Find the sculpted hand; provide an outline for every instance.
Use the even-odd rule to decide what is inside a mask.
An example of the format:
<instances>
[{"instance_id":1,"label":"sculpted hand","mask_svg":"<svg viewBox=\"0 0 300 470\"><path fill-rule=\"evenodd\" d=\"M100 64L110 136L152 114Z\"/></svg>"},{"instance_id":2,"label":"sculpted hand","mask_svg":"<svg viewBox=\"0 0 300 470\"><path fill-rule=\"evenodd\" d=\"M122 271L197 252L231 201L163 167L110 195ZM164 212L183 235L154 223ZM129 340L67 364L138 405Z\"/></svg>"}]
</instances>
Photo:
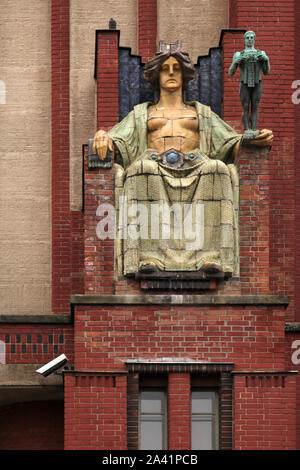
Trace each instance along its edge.
<instances>
[{"instance_id":1,"label":"sculpted hand","mask_svg":"<svg viewBox=\"0 0 300 470\"><path fill-rule=\"evenodd\" d=\"M264 61L268 61L268 59L267 55L263 52L261 52L260 54L259 52L257 59L258 57L258 60Z\"/></svg>"},{"instance_id":2,"label":"sculpted hand","mask_svg":"<svg viewBox=\"0 0 300 470\"><path fill-rule=\"evenodd\" d=\"M107 149L113 152L113 143L106 131L102 130L100 130L95 134L94 138L93 149L94 154L98 154L99 158L102 160L106 159Z\"/></svg>"},{"instance_id":3,"label":"sculpted hand","mask_svg":"<svg viewBox=\"0 0 300 470\"><path fill-rule=\"evenodd\" d=\"M249 143L252 145L259 146L257 147L262 147L271 146L274 138L272 131L267 129L262 129L264 130L261 130L259 135L253 140Z\"/></svg>"}]
</instances>

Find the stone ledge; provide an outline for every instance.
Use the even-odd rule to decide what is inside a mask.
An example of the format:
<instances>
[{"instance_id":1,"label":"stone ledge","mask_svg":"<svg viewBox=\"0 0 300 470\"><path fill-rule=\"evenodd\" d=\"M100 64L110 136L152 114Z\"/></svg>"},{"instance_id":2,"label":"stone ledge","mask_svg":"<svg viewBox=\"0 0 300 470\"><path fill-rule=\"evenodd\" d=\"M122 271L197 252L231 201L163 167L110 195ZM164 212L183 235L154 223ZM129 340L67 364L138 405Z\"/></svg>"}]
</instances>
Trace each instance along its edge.
<instances>
[{"instance_id":1,"label":"stone ledge","mask_svg":"<svg viewBox=\"0 0 300 470\"><path fill-rule=\"evenodd\" d=\"M68 324L72 323L73 319L72 315L39 314L33 315L19 314L15 315L5 314L0 314L0 323L17 323L22 324L20 323L31 324Z\"/></svg>"},{"instance_id":2,"label":"stone ledge","mask_svg":"<svg viewBox=\"0 0 300 470\"><path fill-rule=\"evenodd\" d=\"M146 305L274 305L287 306L290 300L289 296L279 295L194 295L112 295L71 295L71 305Z\"/></svg>"},{"instance_id":3,"label":"stone ledge","mask_svg":"<svg viewBox=\"0 0 300 470\"><path fill-rule=\"evenodd\" d=\"M17 386L21 387L30 386L61 386L63 382L62 375L52 374L45 378L40 374L36 373L36 370L45 364L38 363L36 364L0 364L0 387L5 386Z\"/></svg>"},{"instance_id":4,"label":"stone ledge","mask_svg":"<svg viewBox=\"0 0 300 470\"><path fill-rule=\"evenodd\" d=\"M289 322L285 323L285 331L288 332L300 332L300 322Z\"/></svg>"}]
</instances>

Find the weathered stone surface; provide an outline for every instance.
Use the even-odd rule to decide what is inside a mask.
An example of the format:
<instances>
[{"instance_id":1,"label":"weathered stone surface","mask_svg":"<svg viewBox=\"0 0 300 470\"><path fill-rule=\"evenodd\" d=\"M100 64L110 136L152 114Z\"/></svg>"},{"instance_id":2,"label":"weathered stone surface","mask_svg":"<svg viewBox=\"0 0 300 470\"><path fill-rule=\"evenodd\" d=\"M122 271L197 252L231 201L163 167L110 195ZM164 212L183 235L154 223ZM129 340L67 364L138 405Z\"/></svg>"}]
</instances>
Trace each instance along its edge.
<instances>
[{"instance_id":1,"label":"weathered stone surface","mask_svg":"<svg viewBox=\"0 0 300 470\"><path fill-rule=\"evenodd\" d=\"M165 0L158 1L158 39L166 40L168 42L173 43L178 39L182 40L183 49L189 51L193 61L197 60L198 55L207 54L210 47L218 46L221 28L228 28L228 0L191 0L187 2L180 0L172 0L172 2Z\"/></svg>"},{"instance_id":2,"label":"weathered stone surface","mask_svg":"<svg viewBox=\"0 0 300 470\"><path fill-rule=\"evenodd\" d=\"M62 376L60 375L51 374L46 378L36 372L36 370L44 364L0 364L0 387L5 385L6 386L57 386L62 385Z\"/></svg>"},{"instance_id":3,"label":"weathered stone surface","mask_svg":"<svg viewBox=\"0 0 300 470\"><path fill-rule=\"evenodd\" d=\"M1 227L0 232L0 312L33 314L37 312L50 313L51 242L51 223L50 214L51 150L50 133L51 89L50 91L51 65L50 46L51 0L17 0L13 2L1 1L1 38L0 45L1 67L1 79L6 85L6 102L0 106L1 135L0 150L1 195L0 210Z\"/></svg>"},{"instance_id":4,"label":"weathered stone surface","mask_svg":"<svg viewBox=\"0 0 300 470\"><path fill-rule=\"evenodd\" d=\"M101 304L114 305L121 304L134 305L138 304L145 305L149 304L156 305L167 304L174 305L251 305L280 305L287 306L289 303L289 297L284 295L238 295L234 296L226 295L147 295L104 295L100 296L94 295L73 295L70 302L74 305L103 305Z\"/></svg>"}]
</instances>

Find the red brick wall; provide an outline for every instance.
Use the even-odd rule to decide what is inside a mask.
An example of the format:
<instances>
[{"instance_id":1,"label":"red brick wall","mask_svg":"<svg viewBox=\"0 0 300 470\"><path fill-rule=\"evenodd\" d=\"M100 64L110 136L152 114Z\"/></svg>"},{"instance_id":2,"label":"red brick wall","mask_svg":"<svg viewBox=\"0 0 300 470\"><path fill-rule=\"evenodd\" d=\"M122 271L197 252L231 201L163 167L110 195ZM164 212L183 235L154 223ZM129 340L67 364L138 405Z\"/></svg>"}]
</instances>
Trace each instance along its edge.
<instances>
[{"instance_id":1,"label":"red brick wall","mask_svg":"<svg viewBox=\"0 0 300 470\"><path fill-rule=\"evenodd\" d=\"M240 371L273 370L284 371L286 366L286 351L284 333L284 308L273 309L266 307L235 307L159 306L108 306L76 307L75 322L75 369L118 371L126 371L125 362L130 359L143 358L147 360L170 357L188 357L192 359L211 362L235 362L234 371ZM291 449L295 447L295 409L296 400L295 377L288 375L284 380L264 378L262 383L257 378L253 386L250 372L246 388L244 376L236 376L234 388L235 419L234 423L235 437L235 448L274 448ZM189 393L189 377L185 374L170 374L168 388L169 448L189 448L189 419L181 420L180 426L177 419L179 415L188 417L190 404ZM278 437L281 432L287 433L287 437L279 442ZM136 442L135 434L132 439Z\"/></svg>"},{"instance_id":2,"label":"red brick wall","mask_svg":"<svg viewBox=\"0 0 300 470\"><path fill-rule=\"evenodd\" d=\"M295 53L295 1L262 2L256 1L239 0L230 2L230 14L233 16L229 23L237 28L254 30L256 34L256 47L265 50L270 59L271 67L271 74L263 77L264 92L259 111L259 128L267 128L273 130L275 137L270 159L270 179L271 183L270 194L271 198L270 229L270 288L278 294L287 294L291 296L291 303L286 317L291 320L294 318L294 302L295 294L299 289L295 282L295 269L299 269L295 262L296 234L295 217L295 108L291 100L291 84L295 77L296 58ZM224 119L233 122L241 119L241 107L238 94L238 80L228 77L230 63L229 54L224 65ZM241 42L229 45L231 52L244 49L241 35ZM229 80L234 86L233 92L229 93ZM234 113L231 107L234 103Z\"/></svg>"},{"instance_id":3,"label":"red brick wall","mask_svg":"<svg viewBox=\"0 0 300 470\"><path fill-rule=\"evenodd\" d=\"M64 414L63 402L53 401L46 401L44 402L35 402L19 403L6 406L0 407L0 450L63 450L64 444L64 422L63 418Z\"/></svg>"},{"instance_id":4,"label":"red brick wall","mask_svg":"<svg viewBox=\"0 0 300 470\"><path fill-rule=\"evenodd\" d=\"M212 362L235 362L235 370L252 368L285 370L284 308L227 306L173 306L169 305L153 306L111 306L107 305L90 307L78 306L75 313L75 370L124 370L124 360L140 357L150 358L169 357L185 357Z\"/></svg>"},{"instance_id":5,"label":"red brick wall","mask_svg":"<svg viewBox=\"0 0 300 470\"><path fill-rule=\"evenodd\" d=\"M71 292L71 278L70 274L71 254L71 229L70 222L69 171L69 58L70 54L69 47L69 0L52 0L51 37L51 75L52 97L52 308L54 313L70 313L69 301Z\"/></svg>"},{"instance_id":6,"label":"red brick wall","mask_svg":"<svg viewBox=\"0 0 300 470\"><path fill-rule=\"evenodd\" d=\"M70 293L84 293L83 246L83 215L81 211L70 211L70 180L69 155L70 151L69 144L69 113L70 109L69 96L70 49L69 38L70 33L69 18L69 0L52 0L51 35L51 50L52 130L52 267L52 311L57 314L70 313Z\"/></svg>"},{"instance_id":7,"label":"red brick wall","mask_svg":"<svg viewBox=\"0 0 300 470\"><path fill-rule=\"evenodd\" d=\"M190 425L190 374L180 374L170 373L168 377L168 449L189 450L191 447L190 434L191 436Z\"/></svg>"},{"instance_id":8,"label":"red brick wall","mask_svg":"<svg viewBox=\"0 0 300 470\"><path fill-rule=\"evenodd\" d=\"M97 207L101 204L109 204L114 208L114 170L88 171L87 166L85 168L85 245L85 287L86 293L112 293L114 290L114 239L99 240L96 234L96 227L99 219L96 217ZM117 123L119 115L118 98L118 43L119 37L117 31L104 31L97 31L97 129L102 129L107 130Z\"/></svg>"},{"instance_id":9,"label":"red brick wall","mask_svg":"<svg viewBox=\"0 0 300 470\"><path fill-rule=\"evenodd\" d=\"M122 450L127 448L127 406L126 408L127 397L126 376L111 374L106 375L99 373L90 374L80 373L76 373L73 375L65 374L65 450L70 450L74 449L83 450L103 450L107 449L114 450Z\"/></svg>"},{"instance_id":10,"label":"red brick wall","mask_svg":"<svg viewBox=\"0 0 300 470\"><path fill-rule=\"evenodd\" d=\"M241 289L242 293L267 293L269 290L269 272L270 268L269 251L269 230L270 222L269 213L270 209L269 176L269 151L267 150L256 152L244 150L240 152L239 160L240 190L240 269Z\"/></svg>"},{"instance_id":11,"label":"red brick wall","mask_svg":"<svg viewBox=\"0 0 300 470\"><path fill-rule=\"evenodd\" d=\"M299 343L295 343L296 341L300 341L300 332L288 332L286 335L286 370L294 370L298 371L296 378L296 448L300 450L300 363L294 363L300 361L300 348Z\"/></svg>"},{"instance_id":12,"label":"red brick wall","mask_svg":"<svg viewBox=\"0 0 300 470\"><path fill-rule=\"evenodd\" d=\"M288 374L251 374L244 376L236 376L234 383L234 448L237 450L265 450L272 449L291 450L296 449L296 376Z\"/></svg>"},{"instance_id":13,"label":"red brick wall","mask_svg":"<svg viewBox=\"0 0 300 470\"><path fill-rule=\"evenodd\" d=\"M295 119L295 199L296 203L295 212L295 245L296 243L295 251L296 255L295 264L295 303L298 307L300 304L300 230L300 104L294 104ZM295 73L294 80L300 80L300 63L299 59L300 55L300 1L295 1L295 16L296 22L295 33L296 31L295 40ZM295 314L296 321L300 321L300 315L299 310L297 307ZM295 91L293 88L292 93ZM299 84L297 88L299 90Z\"/></svg>"},{"instance_id":14,"label":"red brick wall","mask_svg":"<svg viewBox=\"0 0 300 470\"><path fill-rule=\"evenodd\" d=\"M71 277L72 293L77 294L84 294L84 216L82 211L71 211L71 225L72 229L71 234L71 262L72 260Z\"/></svg>"},{"instance_id":15,"label":"red brick wall","mask_svg":"<svg viewBox=\"0 0 300 470\"><path fill-rule=\"evenodd\" d=\"M156 51L157 25L157 0L138 0L138 43L139 53L142 57L142 61L146 62L153 57Z\"/></svg>"}]
</instances>

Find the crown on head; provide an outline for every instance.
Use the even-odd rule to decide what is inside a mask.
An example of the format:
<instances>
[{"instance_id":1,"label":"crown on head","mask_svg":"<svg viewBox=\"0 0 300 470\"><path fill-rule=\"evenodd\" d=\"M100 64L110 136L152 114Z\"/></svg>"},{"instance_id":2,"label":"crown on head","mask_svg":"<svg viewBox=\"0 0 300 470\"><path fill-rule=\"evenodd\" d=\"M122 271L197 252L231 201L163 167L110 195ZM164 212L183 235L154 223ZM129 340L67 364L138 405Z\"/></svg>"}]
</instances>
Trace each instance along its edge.
<instances>
[{"instance_id":1,"label":"crown on head","mask_svg":"<svg viewBox=\"0 0 300 470\"><path fill-rule=\"evenodd\" d=\"M160 40L159 43L159 52L171 52L169 53L175 52L179 47L179 50L182 46L182 41L179 41L179 40L174 43L167 43L166 41Z\"/></svg>"}]
</instances>

